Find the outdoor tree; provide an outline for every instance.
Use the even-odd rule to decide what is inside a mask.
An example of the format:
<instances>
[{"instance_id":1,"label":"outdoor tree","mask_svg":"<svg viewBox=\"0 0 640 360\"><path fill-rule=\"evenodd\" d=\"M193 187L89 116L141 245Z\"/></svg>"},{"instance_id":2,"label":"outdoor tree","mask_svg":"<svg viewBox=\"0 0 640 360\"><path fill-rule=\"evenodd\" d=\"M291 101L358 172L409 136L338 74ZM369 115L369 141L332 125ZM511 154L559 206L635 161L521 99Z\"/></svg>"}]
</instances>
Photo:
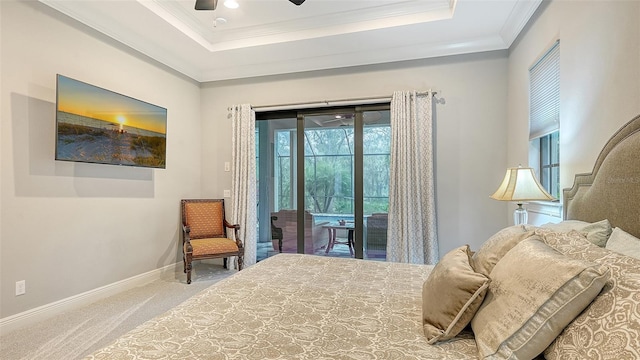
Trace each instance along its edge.
<instances>
[{"instance_id":1,"label":"outdoor tree","mask_svg":"<svg viewBox=\"0 0 640 360\"><path fill-rule=\"evenodd\" d=\"M332 128L311 129L305 131L305 163L304 167L305 181L304 185L306 210L318 213L351 214L353 210L353 156L354 132L352 127ZM364 153L363 166L364 213L383 212L388 211L390 151L390 126L366 126L363 133L363 147ZM279 131L276 137L276 162L278 177L277 183L280 208L293 208L291 193L292 189L291 169L293 156L291 142L292 137L290 132L295 130Z\"/></svg>"}]
</instances>

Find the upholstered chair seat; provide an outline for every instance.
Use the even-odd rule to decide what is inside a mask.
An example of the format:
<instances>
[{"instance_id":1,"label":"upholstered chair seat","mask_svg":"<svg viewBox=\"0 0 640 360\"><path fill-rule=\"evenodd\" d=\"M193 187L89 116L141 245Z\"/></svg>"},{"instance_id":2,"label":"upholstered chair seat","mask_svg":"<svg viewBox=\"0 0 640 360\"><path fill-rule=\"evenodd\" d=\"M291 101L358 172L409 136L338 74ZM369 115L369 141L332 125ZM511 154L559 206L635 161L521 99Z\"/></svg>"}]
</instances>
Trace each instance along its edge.
<instances>
[{"instance_id":1,"label":"upholstered chair seat","mask_svg":"<svg viewBox=\"0 0 640 360\"><path fill-rule=\"evenodd\" d=\"M201 239L191 240L191 244L193 249L193 256L198 256L217 253L234 252L238 252L238 247L235 241L227 238L209 238L207 239Z\"/></svg>"}]
</instances>

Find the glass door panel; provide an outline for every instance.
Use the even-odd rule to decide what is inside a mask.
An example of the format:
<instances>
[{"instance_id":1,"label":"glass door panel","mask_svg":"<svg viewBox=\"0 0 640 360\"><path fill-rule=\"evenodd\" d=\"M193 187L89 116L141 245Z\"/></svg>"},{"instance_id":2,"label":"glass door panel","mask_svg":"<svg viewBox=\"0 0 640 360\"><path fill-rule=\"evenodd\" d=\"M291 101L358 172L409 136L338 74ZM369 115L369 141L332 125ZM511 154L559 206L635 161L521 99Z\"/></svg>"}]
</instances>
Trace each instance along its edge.
<instances>
[{"instance_id":1,"label":"glass door panel","mask_svg":"<svg viewBox=\"0 0 640 360\"><path fill-rule=\"evenodd\" d=\"M257 138L257 148L258 218L258 230L257 257L258 261L281 252L297 252L297 173L296 169L297 149L296 131L297 117L289 117L260 121L256 121Z\"/></svg>"},{"instance_id":2,"label":"glass door panel","mask_svg":"<svg viewBox=\"0 0 640 360\"><path fill-rule=\"evenodd\" d=\"M391 138L390 115L389 110L363 111L363 209L365 228L363 239L363 258L384 261L386 257L387 229L388 223L389 189L389 179Z\"/></svg>"},{"instance_id":3,"label":"glass door panel","mask_svg":"<svg viewBox=\"0 0 640 360\"><path fill-rule=\"evenodd\" d=\"M354 124L355 114L351 111L343 112L334 110L329 113L310 114L304 115L304 161L305 253L311 254L344 257L354 257L354 247Z\"/></svg>"}]
</instances>

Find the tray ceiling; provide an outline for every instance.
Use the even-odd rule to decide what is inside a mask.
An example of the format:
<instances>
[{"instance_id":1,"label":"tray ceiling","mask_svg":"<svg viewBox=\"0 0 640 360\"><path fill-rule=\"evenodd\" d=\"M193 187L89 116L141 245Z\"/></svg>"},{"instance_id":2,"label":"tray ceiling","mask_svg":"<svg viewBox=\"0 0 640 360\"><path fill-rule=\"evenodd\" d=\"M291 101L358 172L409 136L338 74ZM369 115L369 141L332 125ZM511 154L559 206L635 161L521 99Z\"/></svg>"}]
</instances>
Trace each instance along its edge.
<instances>
[{"instance_id":1,"label":"tray ceiling","mask_svg":"<svg viewBox=\"0 0 640 360\"><path fill-rule=\"evenodd\" d=\"M235 9L227 9L220 0L216 11L198 11L194 9L195 0L39 0L47 5L176 70L200 82L279 74L380 63L504 49L509 48L542 0L423 0L401 1L365 0L308 0L299 7L286 0L237 0L241 7Z\"/></svg>"}]
</instances>

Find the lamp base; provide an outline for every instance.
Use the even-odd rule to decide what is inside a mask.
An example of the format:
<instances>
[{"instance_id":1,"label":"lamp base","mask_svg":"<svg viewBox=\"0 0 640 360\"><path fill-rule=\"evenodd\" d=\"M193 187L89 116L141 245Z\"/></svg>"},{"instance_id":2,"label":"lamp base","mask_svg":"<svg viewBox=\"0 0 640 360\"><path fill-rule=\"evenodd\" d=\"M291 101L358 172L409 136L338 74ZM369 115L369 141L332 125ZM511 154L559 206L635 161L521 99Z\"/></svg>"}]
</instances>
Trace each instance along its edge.
<instances>
[{"instance_id":1,"label":"lamp base","mask_svg":"<svg viewBox=\"0 0 640 360\"><path fill-rule=\"evenodd\" d=\"M528 219L528 215L527 211L524 207L523 209L522 203L518 203L518 207L514 212L514 224L516 225L527 224Z\"/></svg>"}]
</instances>

